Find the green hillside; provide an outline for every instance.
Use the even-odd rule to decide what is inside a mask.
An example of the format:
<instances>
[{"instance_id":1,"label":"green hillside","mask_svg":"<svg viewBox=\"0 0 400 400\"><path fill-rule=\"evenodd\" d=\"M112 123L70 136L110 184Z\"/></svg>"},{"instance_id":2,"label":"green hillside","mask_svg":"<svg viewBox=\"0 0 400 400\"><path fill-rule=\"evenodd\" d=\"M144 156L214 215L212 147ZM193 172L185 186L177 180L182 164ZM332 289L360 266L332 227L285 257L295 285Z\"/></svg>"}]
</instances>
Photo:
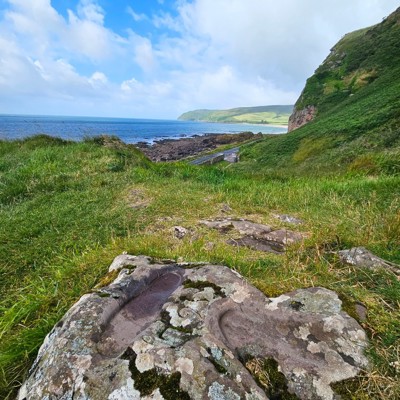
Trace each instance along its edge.
<instances>
[{"instance_id":1,"label":"green hillside","mask_svg":"<svg viewBox=\"0 0 400 400\"><path fill-rule=\"evenodd\" d=\"M400 26L400 8L380 24L353 32L346 35L333 47L329 55L313 76L309 78L302 94L294 106L296 110L301 109L309 105L317 105L319 114L323 114L371 84L377 79L381 81L400 67L400 42L399 38Z\"/></svg>"},{"instance_id":2,"label":"green hillside","mask_svg":"<svg viewBox=\"0 0 400 400\"><path fill-rule=\"evenodd\" d=\"M317 116L312 122L285 135L271 138L248 148L243 155L250 162L256 160L261 170L272 169L276 172L280 170L284 173L332 173L343 172L376 174L381 172L400 173L400 8L380 24L347 35L334 47L326 60L307 81L305 88L295 106L295 112L311 105L317 108Z\"/></svg>"},{"instance_id":3,"label":"green hillside","mask_svg":"<svg viewBox=\"0 0 400 400\"><path fill-rule=\"evenodd\" d=\"M294 107L290 105L274 105L270 106L246 107L235 108L226 110L197 110L186 112L177 119L187 121L217 122L226 123L251 123L255 124L259 123L277 125L287 125L289 117Z\"/></svg>"}]
</instances>

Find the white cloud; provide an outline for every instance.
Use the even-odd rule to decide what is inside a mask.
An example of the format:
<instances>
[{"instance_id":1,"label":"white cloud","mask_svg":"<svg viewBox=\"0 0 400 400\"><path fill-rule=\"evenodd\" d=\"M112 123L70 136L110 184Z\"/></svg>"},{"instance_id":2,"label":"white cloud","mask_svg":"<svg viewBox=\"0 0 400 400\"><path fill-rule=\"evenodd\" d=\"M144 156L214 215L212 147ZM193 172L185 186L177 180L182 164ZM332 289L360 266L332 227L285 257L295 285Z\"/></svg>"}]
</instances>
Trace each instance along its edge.
<instances>
[{"instance_id":1,"label":"white cloud","mask_svg":"<svg viewBox=\"0 0 400 400\"><path fill-rule=\"evenodd\" d=\"M68 10L66 19L53 8L50 0L8 0L8 8L0 22L0 102L3 112L26 112L145 117L174 117L187 110L197 108L224 108L249 105L288 104L295 101L307 78L327 55L331 46L345 33L377 22L398 6L397 0L341 0L322 2L315 0L281 0L277 3L270 0L177 0L175 13L160 12L152 17L136 13L132 7L125 10L133 17L132 26L128 26L124 34L118 34L107 25L106 8L102 8L97 0L80 0L75 8ZM146 36L135 31L135 21L153 21L153 31Z\"/></svg>"},{"instance_id":2,"label":"white cloud","mask_svg":"<svg viewBox=\"0 0 400 400\"><path fill-rule=\"evenodd\" d=\"M143 21L148 19L148 18L145 14L141 13L140 14L135 12L131 6L128 6L126 10L129 15L131 15L135 22Z\"/></svg>"},{"instance_id":3,"label":"white cloud","mask_svg":"<svg viewBox=\"0 0 400 400\"><path fill-rule=\"evenodd\" d=\"M96 71L97 72L93 73L89 80L89 83L94 87L103 87L108 83L108 79L106 75L104 73Z\"/></svg>"},{"instance_id":4,"label":"white cloud","mask_svg":"<svg viewBox=\"0 0 400 400\"><path fill-rule=\"evenodd\" d=\"M113 48L115 45L113 38L113 34L101 25L89 19L82 19L80 18L70 10L68 11L69 21L67 33L64 39L66 47L72 52L78 53L94 61L100 61L109 58L113 52Z\"/></svg>"},{"instance_id":5,"label":"white cloud","mask_svg":"<svg viewBox=\"0 0 400 400\"><path fill-rule=\"evenodd\" d=\"M152 43L149 39L141 36L130 30L129 33L129 45L133 51L133 57L137 65L146 73L153 71L156 66L156 57L153 50Z\"/></svg>"},{"instance_id":6,"label":"white cloud","mask_svg":"<svg viewBox=\"0 0 400 400\"><path fill-rule=\"evenodd\" d=\"M322 3L316 0L304 0L300 2L292 0L281 0L277 2L262 0L252 0L251 3L241 0L197 0L192 2L186 1L180 3L178 18L161 14L155 21L156 26L166 25L172 29L178 26L184 32L182 36L189 42L193 44L193 37L199 38L214 51L212 63L221 59L241 69L243 73L270 80L279 81L281 86L287 88L304 83L305 78L310 75L326 56L329 48L345 33L377 22L377 15L383 15L395 9L397 1L381 0L340 0ZM188 46L183 43L183 48Z\"/></svg>"},{"instance_id":7,"label":"white cloud","mask_svg":"<svg viewBox=\"0 0 400 400\"><path fill-rule=\"evenodd\" d=\"M80 18L87 20L99 25L103 25L104 21L104 15L105 15L104 11L95 1L91 0L80 0L77 8Z\"/></svg>"},{"instance_id":8,"label":"white cloud","mask_svg":"<svg viewBox=\"0 0 400 400\"><path fill-rule=\"evenodd\" d=\"M160 13L153 15L152 21L155 27L159 29L161 28L165 28L178 32L182 31L182 28L178 19L173 17L171 14L163 11L160 12Z\"/></svg>"}]
</instances>

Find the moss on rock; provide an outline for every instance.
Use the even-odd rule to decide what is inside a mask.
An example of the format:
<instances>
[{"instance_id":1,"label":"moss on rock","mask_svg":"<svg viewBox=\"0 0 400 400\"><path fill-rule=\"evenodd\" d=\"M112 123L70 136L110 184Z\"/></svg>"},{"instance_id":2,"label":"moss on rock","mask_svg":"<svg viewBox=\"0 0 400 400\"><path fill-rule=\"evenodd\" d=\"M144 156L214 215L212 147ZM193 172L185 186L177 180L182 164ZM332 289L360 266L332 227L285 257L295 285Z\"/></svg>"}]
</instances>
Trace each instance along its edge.
<instances>
[{"instance_id":1,"label":"moss on rock","mask_svg":"<svg viewBox=\"0 0 400 400\"><path fill-rule=\"evenodd\" d=\"M142 396L148 396L158 389L165 400L190 400L189 394L185 391L181 390L180 383L181 376L180 372L175 372L170 375L163 374L159 369L155 368L147 371L141 372L137 369L135 363L137 355L132 349L128 348L126 352L124 353L123 358L129 360L129 368L131 372L135 389L139 391Z\"/></svg>"}]
</instances>

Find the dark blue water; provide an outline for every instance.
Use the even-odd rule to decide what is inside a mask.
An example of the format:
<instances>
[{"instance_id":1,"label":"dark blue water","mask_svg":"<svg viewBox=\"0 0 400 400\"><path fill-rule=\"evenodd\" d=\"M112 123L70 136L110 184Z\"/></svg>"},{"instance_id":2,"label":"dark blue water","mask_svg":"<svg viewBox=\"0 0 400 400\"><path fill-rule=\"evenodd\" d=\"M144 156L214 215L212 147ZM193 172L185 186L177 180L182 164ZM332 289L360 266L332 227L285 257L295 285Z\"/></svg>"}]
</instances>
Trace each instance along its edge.
<instances>
[{"instance_id":1,"label":"dark blue water","mask_svg":"<svg viewBox=\"0 0 400 400\"><path fill-rule=\"evenodd\" d=\"M262 125L240 124L210 123L167 120L131 119L117 118L38 116L6 115L0 115L0 139L14 139L23 138L37 134L45 134L73 140L81 140L86 137L90 137L105 134L117 136L126 143L134 143L142 141L149 142L170 138L174 139L210 133L237 133L246 131L277 134L286 132L285 128Z\"/></svg>"}]
</instances>

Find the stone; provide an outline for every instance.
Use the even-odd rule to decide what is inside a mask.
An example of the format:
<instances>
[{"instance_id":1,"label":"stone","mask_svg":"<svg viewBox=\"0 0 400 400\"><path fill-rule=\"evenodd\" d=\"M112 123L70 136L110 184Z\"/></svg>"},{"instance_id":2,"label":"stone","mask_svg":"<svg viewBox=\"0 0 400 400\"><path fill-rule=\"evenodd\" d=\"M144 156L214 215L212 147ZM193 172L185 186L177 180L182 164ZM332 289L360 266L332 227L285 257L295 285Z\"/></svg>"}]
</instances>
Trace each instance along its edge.
<instances>
[{"instance_id":1,"label":"stone","mask_svg":"<svg viewBox=\"0 0 400 400\"><path fill-rule=\"evenodd\" d=\"M201 219L200 224L207 226L207 227L212 229L216 229L220 231L225 232L232 230L234 227L232 223L231 219L224 219L220 220L212 220L214 221L202 220Z\"/></svg>"},{"instance_id":2,"label":"stone","mask_svg":"<svg viewBox=\"0 0 400 400\"><path fill-rule=\"evenodd\" d=\"M46 338L24 384L19 393L18 400L61 399L65 400L170 399L236 399L257 400L277 398L273 386L264 390L258 385L252 369L244 367L251 364L251 360L273 360L286 382L286 390L301 399L332 400L336 398L329 384L356 376L368 363L363 353L368 343L365 333L357 322L341 310L341 302L335 292L322 288L301 289L271 299L247 282L237 273L224 266L157 262L145 256L125 256L136 268L122 268L113 283L81 298L55 326Z\"/></svg>"},{"instance_id":3,"label":"stone","mask_svg":"<svg viewBox=\"0 0 400 400\"><path fill-rule=\"evenodd\" d=\"M216 229L224 232L233 229L237 230L240 234L249 235L254 235L258 236L272 231L271 226L255 223L247 220L241 219L223 218L225 219L218 219L210 221L206 220L199 221L201 224L205 225L210 228Z\"/></svg>"},{"instance_id":4,"label":"stone","mask_svg":"<svg viewBox=\"0 0 400 400\"><path fill-rule=\"evenodd\" d=\"M181 226L174 226L172 229L173 232L175 237L179 239L183 239L189 232L187 229Z\"/></svg>"},{"instance_id":5,"label":"stone","mask_svg":"<svg viewBox=\"0 0 400 400\"><path fill-rule=\"evenodd\" d=\"M212 251L215 247L215 243L213 242L208 242L204 244L203 249L207 251Z\"/></svg>"},{"instance_id":6,"label":"stone","mask_svg":"<svg viewBox=\"0 0 400 400\"><path fill-rule=\"evenodd\" d=\"M232 209L228 204L224 203L223 205L222 203L221 211L225 213L229 213L233 210Z\"/></svg>"},{"instance_id":7,"label":"stone","mask_svg":"<svg viewBox=\"0 0 400 400\"><path fill-rule=\"evenodd\" d=\"M267 252L277 254L282 254L285 250L284 246L281 244L273 241L260 238L255 238L251 236L246 236L236 239L230 239L226 242L232 246L247 247L253 249L253 250Z\"/></svg>"},{"instance_id":8,"label":"stone","mask_svg":"<svg viewBox=\"0 0 400 400\"><path fill-rule=\"evenodd\" d=\"M118 271L122 269L123 268L134 268L144 262L146 266L150 260L151 259L146 257L138 258L138 257L127 254L121 254L115 258L109 268L109 272Z\"/></svg>"},{"instance_id":9,"label":"stone","mask_svg":"<svg viewBox=\"0 0 400 400\"><path fill-rule=\"evenodd\" d=\"M268 225L260 224L243 219L224 218L209 221L205 220L200 221L200 223L210 228L216 229L224 233L234 229L243 236L238 238L228 240L227 243L231 245L248 247L255 250L279 254L284 252L287 246L299 242L303 240L304 236L300 233L284 229L275 229Z\"/></svg>"},{"instance_id":10,"label":"stone","mask_svg":"<svg viewBox=\"0 0 400 400\"><path fill-rule=\"evenodd\" d=\"M204 152L208 152L217 148L218 146L246 142L250 140L258 139L263 136L260 134L254 134L251 132L244 132L237 134L216 134L196 135L190 138L168 139L157 141L150 145L142 142L135 145L137 147L148 157L154 162L180 160L190 156L194 156L199 155ZM192 164L197 164L196 160L189 162ZM223 157L219 159L222 161Z\"/></svg>"},{"instance_id":11,"label":"stone","mask_svg":"<svg viewBox=\"0 0 400 400\"><path fill-rule=\"evenodd\" d=\"M296 225L300 225L304 223L304 221L298 218L285 214L277 214L273 216L283 222L290 224Z\"/></svg>"},{"instance_id":12,"label":"stone","mask_svg":"<svg viewBox=\"0 0 400 400\"><path fill-rule=\"evenodd\" d=\"M366 322L368 314L368 312L367 307L363 304L359 302L356 302L355 305L355 311L360 322Z\"/></svg>"},{"instance_id":13,"label":"stone","mask_svg":"<svg viewBox=\"0 0 400 400\"><path fill-rule=\"evenodd\" d=\"M359 268L363 268L375 270L381 268L389 270L397 275L400 275L400 266L390 262L384 260L378 257L363 247L355 247L349 250L342 250L338 252L339 257L340 261L344 264L352 265Z\"/></svg>"}]
</instances>

